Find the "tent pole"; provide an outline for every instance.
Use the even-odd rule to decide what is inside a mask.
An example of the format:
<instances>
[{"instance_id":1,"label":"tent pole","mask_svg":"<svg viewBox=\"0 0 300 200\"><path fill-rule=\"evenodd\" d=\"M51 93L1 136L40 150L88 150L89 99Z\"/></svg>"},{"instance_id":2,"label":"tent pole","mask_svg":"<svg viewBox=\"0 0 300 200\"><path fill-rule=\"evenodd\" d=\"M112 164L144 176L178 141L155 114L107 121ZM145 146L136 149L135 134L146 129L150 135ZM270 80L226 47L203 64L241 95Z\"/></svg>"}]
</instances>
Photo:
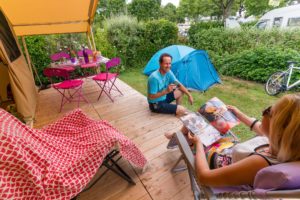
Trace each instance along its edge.
<instances>
[{"instance_id":1,"label":"tent pole","mask_svg":"<svg viewBox=\"0 0 300 200\"><path fill-rule=\"evenodd\" d=\"M87 38L88 42L89 48L92 49L92 46L90 38L88 33L86 33Z\"/></svg>"},{"instance_id":2,"label":"tent pole","mask_svg":"<svg viewBox=\"0 0 300 200\"><path fill-rule=\"evenodd\" d=\"M96 48L95 39L94 41L94 36L92 28L92 26L90 26L90 33L92 40L94 48L94 51L98 50Z\"/></svg>"},{"instance_id":3,"label":"tent pole","mask_svg":"<svg viewBox=\"0 0 300 200\"><path fill-rule=\"evenodd\" d=\"M29 68L33 77L34 77L34 75L32 69L33 67L36 77L37 77L41 87L42 85L42 81L41 83L40 77L39 77L36 69L31 62L30 56L28 52L26 41L24 36L20 37L22 38L22 41L26 56L28 65Z\"/></svg>"},{"instance_id":4,"label":"tent pole","mask_svg":"<svg viewBox=\"0 0 300 200\"><path fill-rule=\"evenodd\" d=\"M28 51L27 46L25 39L25 37L24 36L20 37L22 38L22 41L25 52L28 65L29 68L32 74L33 74L31 62Z\"/></svg>"}]
</instances>

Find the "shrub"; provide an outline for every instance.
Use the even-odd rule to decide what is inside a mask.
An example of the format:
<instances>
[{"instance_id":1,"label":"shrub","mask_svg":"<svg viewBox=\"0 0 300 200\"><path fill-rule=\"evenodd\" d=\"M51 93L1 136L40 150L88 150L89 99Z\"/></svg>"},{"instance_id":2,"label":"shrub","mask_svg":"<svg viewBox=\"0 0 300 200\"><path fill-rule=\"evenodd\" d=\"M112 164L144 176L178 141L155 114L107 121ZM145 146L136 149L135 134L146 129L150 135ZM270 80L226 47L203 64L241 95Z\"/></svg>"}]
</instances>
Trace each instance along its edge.
<instances>
[{"instance_id":1,"label":"shrub","mask_svg":"<svg viewBox=\"0 0 300 200\"><path fill-rule=\"evenodd\" d=\"M211 21L207 22L199 22L192 24L188 32L189 39L192 44L196 42L198 40L194 40L197 38L193 37L200 31L215 28L221 28L225 25L222 24L224 23L220 21Z\"/></svg>"},{"instance_id":2,"label":"shrub","mask_svg":"<svg viewBox=\"0 0 300 200\"><path fill-rule=\"evenodd\" d=\"M190 45L194 47L194 48L207 50L217 70L223 74L260 82L265 82L269 75L275 71L287 68L287 60L299 60L300 44L300 30L285 31L279 30L275 30L263 31L251 28L246 28L239 30L233 30L221 28L206 29L208 30L203 29L195 33L189 41Z\"/></svg>"},{"instance_id":3,"label":"shrub","mask_svg":"<svg viewBox=\"0 0 300 200\"><path fill-rule=\"evenodd\" d=\"M285 70L287 66L287 61L292 60L296 60L300 61L299 53L297 51L290 49L285 49L277 47L267 48L269 47L258 47L260 48L247 50L230 55L226 55L226 57L220 58L218 62L220 72L225 75L233 76L248 80L251 80L259 82L265 82L271 74L277 71Z\"/></svg>"},{"instance_id":4,"label":"shrub","mask_svg":"<svg viewBox=\"0 0 300 200\"><path fill-rule=\"evenodd\" d=\"M176 24L164 19L159 19L161 20L154 20L147 22L144 26L144 31L141 39L142 43L141 48L139 52L140 56L149 60L154 53L162 48L163 48L170 45L176 44L178 39L178 29L176 25Z\"/></svg>"},{"instance_id":5,"label":"shrub","mask_svg":"<svg viewBox=\"0 0 300 200\"><path fill-rule=\"evenodd\" d=\"M258 21L259 20L255 20L255 21L243 23L240 23L241 27L244 28L254 28L254 26Z\"/></svg>"},{"instance_id":6,"label":"shrub","mask_svg":"<svg viewBox=\"0 0 300 200\"><path fill-rule=\"evenodd\" d=\"M47 51L48 51L50 55L59 52L60 50L64 50L66 51L65 47L70 48L76 51L81 50L82 46L82 45L87 46L88 41L87 40L86 34L82 33L72 33L68 34L59 34L49 35L45 36L45 37L47 44Z\"/></svg>"},{"instance_id":7,"label":"shrub","mask_svg":"<svg viewBox=\"0 0 300 200\"><path fill-rule=\"evenodd\" d=\"M107 20L105 24L105 28L107 31L107 40L112 46L116 48L116 56L121 57L123 64L128 67L136 65L136 59L139 59L137 54L140 43L140 39L139 35L142 28L141 24L133 17L127 16L121 15L123 16L116 16L111 18Z\"/></svg>"},{"instance_id":8,"label":"shrub","mask_svg":"<svg viewBox=\"0 0 300 200\"><path fill-rule=\"evenodd\" d=\"M116 52L117 50L114 46L109 43L107 39L107 30L99 28L97 28L97 30L95 32L95 37L96 49L100 51L102 55L109 58L116 57L117 52Z\"/></svg>"},{"instance_id":9,"label":"shrub","mask_svg":"<svg viewBox=\"0 0 300 200\"><path fill-rule=\"evenodd\" d=\"M48 79L47 78L43 76L43 69L51 63L49 55L47 48L48 46L48 44L46 40L46 36L29 36L27 37L26 38L26 42L28 50L28 52L30 56L32 64L36 67L38 75L41 80L42 84L46 84L48 83ZM39 83L37 78L35 78L36 84L38 85L41 83Z\"/></svg>"},{"instance_id":10,"label":"shrub","mask_svg":"<svg viewBox=\"0 0 300 200\"><path fill-rule=\"evenodd\" d=\"M221 55L225 53L233 54L244 50L253 49L260 46L271 47L275 47L288 48L300 51L300 30L286 31L277 30L263 31L251 28L249 29L235 30L219 28L214 28L206 30L201 30L197 32L192 36L194 40L189 40L189 44L195 48L199 49L203 49L214 52L216 54Z\"/></svg>"}]
</instances>

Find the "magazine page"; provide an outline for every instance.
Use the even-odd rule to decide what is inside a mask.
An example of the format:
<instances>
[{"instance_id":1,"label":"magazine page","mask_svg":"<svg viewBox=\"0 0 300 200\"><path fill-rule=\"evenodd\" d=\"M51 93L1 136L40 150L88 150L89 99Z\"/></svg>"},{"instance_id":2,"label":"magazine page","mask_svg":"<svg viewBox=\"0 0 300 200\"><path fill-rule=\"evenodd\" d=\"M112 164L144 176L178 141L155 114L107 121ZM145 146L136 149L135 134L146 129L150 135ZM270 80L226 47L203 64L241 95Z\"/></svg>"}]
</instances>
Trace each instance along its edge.
<instances>
[{"instance_id":1,"label":"magazine page","mask_svg":"<svg viewBox=\"0 0 300 200\"><path fill-rule=\"evenodd\" d=\"M219 99L216 97L214 97L207 102L199 109L199 113L207 119L211 125L215 127L220 133L224 134L228 132L231 128L239 124L239 121L233 113L227 109L226 105Z\"/></svg>"},{"instance_id":2,"label":"magazine page","mask_svg":"<svg viewBox=\"0 0 300 200\"><path fill-rule=\"evenodd\" d=\"M205 146L208 146L214 143L219 140L222 136L220 134L218 130L217 130L207 122L206 121L199 113L188 113L190 114L184 116L180 118L184 125L194 134L200 137L200 138L202 142Z\"/></svg>"}]
</instances>

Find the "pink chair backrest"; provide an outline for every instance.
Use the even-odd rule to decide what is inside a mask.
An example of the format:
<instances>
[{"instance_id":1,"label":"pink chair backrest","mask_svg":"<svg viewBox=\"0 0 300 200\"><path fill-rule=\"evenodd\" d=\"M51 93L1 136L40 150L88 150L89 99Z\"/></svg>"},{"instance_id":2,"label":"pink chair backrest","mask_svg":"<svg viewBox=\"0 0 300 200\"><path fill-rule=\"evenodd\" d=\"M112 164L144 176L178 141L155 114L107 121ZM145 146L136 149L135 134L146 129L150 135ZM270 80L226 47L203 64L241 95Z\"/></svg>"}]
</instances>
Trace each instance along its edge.
<instances>
[{"instance_id":1,"label":"pink chair backrest","mask_svg":"<svg viewBox=\"0 0 300 200\"><path fill-rule=\"evenodd\" d=\"M81 50L77 52L77 54L79 57L83 57L83 50ZM87 54L89 55L93 55L93 51L89 49L86 49Z\"/></svg>"},{"instance_id":2,"label":"pink chair backrest","mask_svg":"<svg viewBox=\"0 0 300 200\"><path fill-rule=\"evenodd\" d=\"M60 52L58 53L52 54L50 57L52 61L56 61L61 59L62 58L70 59L70 55L68 53L64 52Z\"/></svg>"},{"instance_id":3,"label":"pink chair backrest","mask_svg":"<svg viewBox=\"0 0 300 200\"><path fill-rule=\"evenodd\" d=\"M121 62L121 59L118 57L117 57L110 59L106 64L106 70L109 70L110 68L118 66Z\"/></svg>"},{"instance_id":4,"label":"pink chair backrest","mask_svg":"<svg viewBox=\"0 0 300 200\"><path fill-rule=\"evenodd\" d=\"M65 79L65 80L69 79L69 75L68 71L64 69L54 68L46 68L43 70L43 74L51 80L51 77L61 77Z\"/></svg>"}]
</instances>

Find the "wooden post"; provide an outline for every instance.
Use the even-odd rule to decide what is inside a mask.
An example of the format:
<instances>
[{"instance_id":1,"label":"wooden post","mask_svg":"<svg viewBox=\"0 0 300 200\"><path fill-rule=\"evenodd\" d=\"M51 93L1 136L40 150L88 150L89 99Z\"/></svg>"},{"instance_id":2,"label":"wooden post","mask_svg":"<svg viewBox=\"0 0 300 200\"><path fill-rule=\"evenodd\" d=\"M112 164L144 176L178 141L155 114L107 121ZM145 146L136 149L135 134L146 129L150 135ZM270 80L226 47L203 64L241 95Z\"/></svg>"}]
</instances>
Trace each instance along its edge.
<instances>
[{"instance_id":1,"label":"wooden post","mask_svg":"<svg viewBox=\"0 0 300 200\"><path fill-rule=\"evenodd\" d=\"M94 38L93 29L92 31L92 26L90 26L90 35L91 35L94 48L93 50L96 51L96 49L97 51L96 46Z\"/></svg>"},{"instance_id":2,"label":"wooden post","mask_svg":"<svg viewBox=\"0 0 300 200\"><path fill-rule=\"evenodd\" d=\"M88 42L88 45L90 49L92 49L92 45L91 42L88 31L86 34Z\"/></svg>"}]
</instances>

